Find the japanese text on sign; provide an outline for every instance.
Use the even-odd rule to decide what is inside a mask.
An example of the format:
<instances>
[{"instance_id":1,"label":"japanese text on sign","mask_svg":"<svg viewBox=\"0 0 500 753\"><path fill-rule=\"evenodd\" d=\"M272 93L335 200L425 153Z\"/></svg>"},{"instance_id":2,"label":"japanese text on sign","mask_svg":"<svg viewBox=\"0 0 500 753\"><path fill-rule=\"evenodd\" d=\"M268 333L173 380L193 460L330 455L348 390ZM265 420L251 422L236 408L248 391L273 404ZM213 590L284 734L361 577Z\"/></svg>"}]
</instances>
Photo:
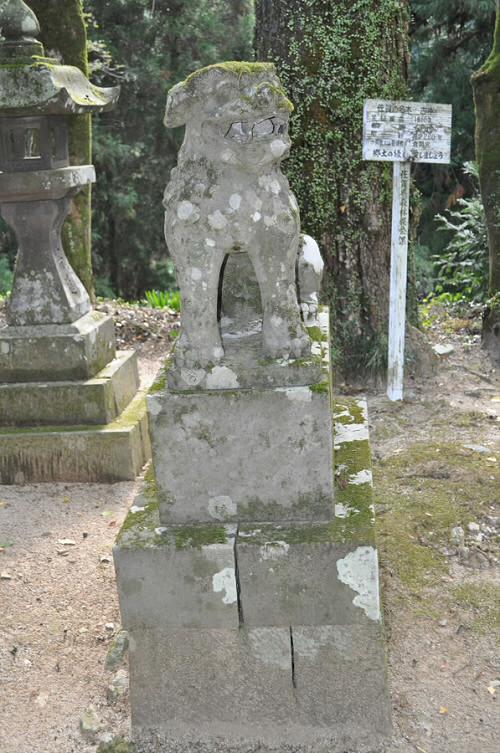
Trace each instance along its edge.
<instances>
[{"instance_id":1,"label":"japanese text on sign","mask_svg":"<svg viewBox=\"0 0 500 753\"><path fill-rule=\"evenodd\" d=\"M366 100L364 108L363 154L364 160L389 161L406 161L449 164L450 160L451 141L452 105L398 101Z\"/></svg>"}]
</instances>

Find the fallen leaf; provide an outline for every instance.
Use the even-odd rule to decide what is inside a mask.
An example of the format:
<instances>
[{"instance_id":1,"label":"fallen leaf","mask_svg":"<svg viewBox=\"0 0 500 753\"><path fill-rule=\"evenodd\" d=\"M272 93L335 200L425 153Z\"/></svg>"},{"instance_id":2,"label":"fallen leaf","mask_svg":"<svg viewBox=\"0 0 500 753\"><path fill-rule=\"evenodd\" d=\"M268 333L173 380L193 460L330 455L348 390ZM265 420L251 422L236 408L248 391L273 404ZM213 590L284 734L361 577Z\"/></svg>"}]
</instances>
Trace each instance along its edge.
<instances>
[{"instance_id":1,"label":"fallen leaf","mask_svg":"<svg viewBox=\"0 0 500 753\"><path fill-rule=\"evenodd\" d=\"M448 708L444 706L441 706L439 709L439 714L444 715L448 714Z\"/></svg>"},{"instance_id":2,"label":"fallen leaf","mask_svg":"<svg viewBox=\"0 0 500 753\"><path fill-rule=\"evenodd\" d=\"M496 694L496 688L492 686L489 686L488 685L487 690L493 698Z\"/></svg>"},{"instance_id":3,"label":"fallen leaf","mask_svg":"<svg viewBox=\"0 0 500 753\"><path fill-rule=\"evenodd\" d=\"M65 504L69 504L71 503L71 499L69 497L65 496L62 501Z\"/></svg>"},{"instance_id":4,"label":"fallen leaf","mask_svg":"<svg viewBox=\"0 0 500 753\"><path fill-rule=\"evenodd\" d=\"M101 513L102 517L106 517L104 518L111 517L114 513L111 511L106 510Z\"/></svg>"}]
</instances>

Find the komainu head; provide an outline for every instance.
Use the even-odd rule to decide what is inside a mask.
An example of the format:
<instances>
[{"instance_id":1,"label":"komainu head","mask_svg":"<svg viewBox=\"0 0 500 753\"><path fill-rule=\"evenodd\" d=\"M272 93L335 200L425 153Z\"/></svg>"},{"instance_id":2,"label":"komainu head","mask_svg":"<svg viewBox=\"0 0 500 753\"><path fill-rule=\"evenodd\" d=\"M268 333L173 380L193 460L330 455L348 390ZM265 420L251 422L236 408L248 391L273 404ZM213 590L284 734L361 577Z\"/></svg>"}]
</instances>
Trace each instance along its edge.
<instances>
[{"instance_id":1,"label":"komainu head","mask_svg":"<svg viewBox=\"0 0 500 753\"><path fill-rule=\"evenodd\" d=\"M229 62L215 65L197 71L169 91L164 122L167 127L186 126L186 134L180 158L196 158L205 157L214 162L220 162L247 169L259 169L263 166L279 162L288 155L290 147L288 132L289 117L293 107L283 91L273 64Z\"/></svg>"}]
</instances>

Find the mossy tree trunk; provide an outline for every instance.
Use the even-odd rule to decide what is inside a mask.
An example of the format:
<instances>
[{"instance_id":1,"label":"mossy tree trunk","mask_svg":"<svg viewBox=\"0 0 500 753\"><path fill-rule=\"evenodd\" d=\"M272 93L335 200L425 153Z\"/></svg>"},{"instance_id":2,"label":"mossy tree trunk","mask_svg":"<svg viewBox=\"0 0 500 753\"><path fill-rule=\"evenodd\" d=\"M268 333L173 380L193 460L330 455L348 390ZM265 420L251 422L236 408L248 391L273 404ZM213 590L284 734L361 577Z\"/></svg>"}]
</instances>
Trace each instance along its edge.
<instances>
[{"instance_id":1,"label":"mossy tree trunk","mask_svg":"<svg viewBox=\"0 0 500 753\"><path fill-rule=\"evenodd\" d=\"M398 99L405 96L408 60L408 0L336 0L326 3L322 0L256 0L256 45L257 60L271 60L275 62L284 85L296 108L291 124L292 152L284 166L300 205L303 230L316 238L325 258L324 294L331 306L335 357L344 374L358 375L367 370L380 372L386 365L390 260L392 164L362 162L362 125L364 100L368 98Z\"/></svg>"},{"instance_id":2,"label":"mossy tree trunk","mask_svg":"<svg viewBox=\"0 0 500 753\"><path fill-rule=\"evenodd\" d=\"M481 69L472 76L476 114L476 158L478 165L481 191L486 217L489 245L489 304L485 311L483 322L483 343L495 361L500 362L500 0L497 0L497 14L493 50Z\"/></svg>"},{"instance_id":3,"label":"mossy tree trunk","mask_svg":"<svg viewBox=\"0 0 500 753\"><path fill-rule=\"evenodd\" d=\"M47 55L54 55L64 64L78 67L87 77L88 73L87 44L87 37L82 4L82 0L28 0L28 3L37 16L41 27L41 39ZM64 248L70 262L91 296L93 296L93 285L91 239L91 189L89 185L80 191L73 201L71 211L63 229L63 240ZM91 136L91 115L86 115L71 116L70 131L70 163L76 165L91 164L92 159Z\"/></svg>"}]
</instances>

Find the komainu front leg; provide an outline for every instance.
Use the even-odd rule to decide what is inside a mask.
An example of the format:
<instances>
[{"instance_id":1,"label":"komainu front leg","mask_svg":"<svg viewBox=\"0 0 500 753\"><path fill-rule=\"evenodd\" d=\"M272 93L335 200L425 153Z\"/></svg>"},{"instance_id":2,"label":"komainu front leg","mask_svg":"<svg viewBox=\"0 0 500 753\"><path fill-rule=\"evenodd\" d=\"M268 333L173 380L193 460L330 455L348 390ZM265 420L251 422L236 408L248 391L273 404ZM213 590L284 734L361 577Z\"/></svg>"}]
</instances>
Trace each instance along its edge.
<instances>
[{"instance_id":1,"label":"komainu front leg","mask_svg":"<svg viewBox=\"0 0 500 753\"><path fill-rule=\"evenodd\" d=\"M204 249L191 248L183 250L174 260L177 272L177 278L182 300L182 330L175 351L175 358L177 367L204 368L221 360L224 354L217 315L218 288L221 267L225 253Z\"/></svg>"}]
</instances>

